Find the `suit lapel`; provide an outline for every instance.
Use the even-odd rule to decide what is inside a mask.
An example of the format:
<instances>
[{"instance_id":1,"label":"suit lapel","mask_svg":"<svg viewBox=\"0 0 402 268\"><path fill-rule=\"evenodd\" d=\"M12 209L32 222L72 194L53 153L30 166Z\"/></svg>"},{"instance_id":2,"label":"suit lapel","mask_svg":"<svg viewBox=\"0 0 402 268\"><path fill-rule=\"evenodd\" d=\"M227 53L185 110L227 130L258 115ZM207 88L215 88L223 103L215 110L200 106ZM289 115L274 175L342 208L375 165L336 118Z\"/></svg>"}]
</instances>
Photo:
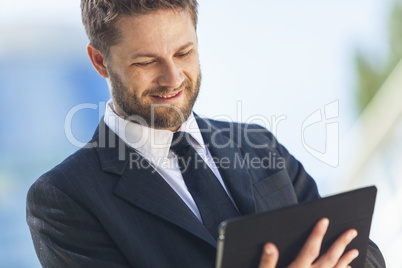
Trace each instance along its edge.
<instances>
[{"instance_id":1,"label":"suit lapel","mask_svg":"<svg viewBox=\"0 0 402 268\"><path fill-rule=\"evenodd\" d=\"M211 244L212 246L216 246L216 242L204 226L176 193L156 171L151 167L145 168L134 166L130 168L127 168L114 190L115 194L119 196L130 203L147 211L186 230ZM136 154L136 152L131 153Z\"/></svg>"},{"instance_id":2,"label":"suit lapel","mask_svg":"<svg viewBox=\"0 0 402 268\"><path fill-rule=\"evenodd\" d=\"M97 149L102 166L103 171L122 175L114 190L115 194L124 200L150 213L174 224L195 235L216 247L216 242L204 226L175 192L158 173L149 165L142 166L130 164L130 159L144 159L136 151L130 148L119 138L104 124L102 118L101 122L93 139L96 143L92 143L92 145L97 145Z\"/></svg>"},{"instance_id":3,"label":"suit lapel","mask_svg":"<svg viewBox=\"0 0 402 268\"><path fill-rule=\"evenodd\" d=\"M196 119L202 134L205 143L213 157L217 159L217 166L228 190L242 215L251 214L256 213L255 201L253 197L253 193L250 175L246 167L241 165L241 160L244 154L239 146L230 135L235 133L233 131L242 131L237 128L238 124L233 124L227 129L216 128L209 121L196 116Z\"/></svg>"}]
</instances>

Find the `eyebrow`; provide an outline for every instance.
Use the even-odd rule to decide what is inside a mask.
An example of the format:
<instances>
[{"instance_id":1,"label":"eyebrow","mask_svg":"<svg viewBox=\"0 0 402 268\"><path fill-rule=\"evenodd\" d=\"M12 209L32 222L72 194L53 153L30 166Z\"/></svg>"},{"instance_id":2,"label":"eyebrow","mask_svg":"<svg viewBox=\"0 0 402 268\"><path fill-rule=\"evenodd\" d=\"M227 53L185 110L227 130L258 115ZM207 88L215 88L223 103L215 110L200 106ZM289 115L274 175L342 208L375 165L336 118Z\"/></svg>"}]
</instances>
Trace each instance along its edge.
<instances>
[{"instance_id":1,"label":"eyebrow","mask_svg":"<svg viewBox=\"0 0 402 268\"><path fill-rule=\"evenodd\" d=\"M155 54L149 53L138 53L140 54L135 54L130 57L131 60L133 60L137 58L145 57L154 58L159 57ZM193 45L194 43L190 41L184 45L178 48L176 51L177 52L181 51Z\"/></svg>"}]
</instances>

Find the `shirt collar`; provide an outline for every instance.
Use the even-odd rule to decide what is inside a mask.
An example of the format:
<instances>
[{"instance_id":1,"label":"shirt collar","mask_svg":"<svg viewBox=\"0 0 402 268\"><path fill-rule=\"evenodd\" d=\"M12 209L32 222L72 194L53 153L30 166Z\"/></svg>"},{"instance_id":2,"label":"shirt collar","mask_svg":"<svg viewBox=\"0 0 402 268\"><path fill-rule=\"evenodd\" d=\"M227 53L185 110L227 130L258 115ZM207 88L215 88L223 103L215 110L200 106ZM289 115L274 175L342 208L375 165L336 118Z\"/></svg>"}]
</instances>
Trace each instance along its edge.
<instances>
[{"instance_id":1,"label":"shirt collar","mask_svg":"<svg viewBox=\"0 0 402 268\"><path fill-rule=\"evenodd\" d=\"M140 154L154 162L156 162L168 156L170 147L173 137L173 132L166 130L156 129L141 125L124 119L116 114L113 109L113 103L110 99L107 104L104 119L105 124L129 146L137 150ZM181 131L189 133L193 139L193 146L200 146L205 152L205 145L199 127L192 112L189 117L181 126L178 131Z\"/></svg>"}]
</instances>

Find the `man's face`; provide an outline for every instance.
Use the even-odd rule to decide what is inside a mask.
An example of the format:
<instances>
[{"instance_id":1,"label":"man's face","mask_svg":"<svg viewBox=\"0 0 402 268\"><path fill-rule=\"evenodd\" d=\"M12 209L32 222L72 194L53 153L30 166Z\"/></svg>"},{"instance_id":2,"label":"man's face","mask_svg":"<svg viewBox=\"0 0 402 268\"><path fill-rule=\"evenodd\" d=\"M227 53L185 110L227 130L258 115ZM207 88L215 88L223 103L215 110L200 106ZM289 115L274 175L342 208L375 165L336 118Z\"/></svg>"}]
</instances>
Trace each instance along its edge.
<instances>
[{"instance_id":1,"label":"man's face","mask_svg":"<svg viewBox=\"0 0 402 268\"><path fill-rule=\"evenodd\" d=\"M196 31L191 19L186 12L167 10L163 10L136 17L125 17L117 24L122 36L120 43L110 48L110 57L106 64L107 72L115 111L120 115L139 122L143 120L151 127L162 129L177 129L190 114L198 94L200 83L200 72L198 56Z\"/></svg>"}]
</instances>

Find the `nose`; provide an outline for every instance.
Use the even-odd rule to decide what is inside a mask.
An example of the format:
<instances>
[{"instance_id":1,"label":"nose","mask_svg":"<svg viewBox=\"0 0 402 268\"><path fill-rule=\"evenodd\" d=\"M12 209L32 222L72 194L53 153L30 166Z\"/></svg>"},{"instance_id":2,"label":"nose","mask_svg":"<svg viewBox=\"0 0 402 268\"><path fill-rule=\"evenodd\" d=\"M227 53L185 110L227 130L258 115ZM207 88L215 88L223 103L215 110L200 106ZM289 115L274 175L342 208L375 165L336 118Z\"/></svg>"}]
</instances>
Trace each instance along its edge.
<instances>
[{"instance_id":1,"label":"nose","mask_svg":"<svg viewBox=\"0 0 402 268\"><path fill-rule=\"evenodd\" d=\"M159 85L159 86L163 87L172 88L177 88L181 85L184 80L184 76L183 73L178 67L175 62L171 61L173 62L166 62L163 66L161 71L161 75L159 77L157 81Z\"/></svg>"}]
</instances>

